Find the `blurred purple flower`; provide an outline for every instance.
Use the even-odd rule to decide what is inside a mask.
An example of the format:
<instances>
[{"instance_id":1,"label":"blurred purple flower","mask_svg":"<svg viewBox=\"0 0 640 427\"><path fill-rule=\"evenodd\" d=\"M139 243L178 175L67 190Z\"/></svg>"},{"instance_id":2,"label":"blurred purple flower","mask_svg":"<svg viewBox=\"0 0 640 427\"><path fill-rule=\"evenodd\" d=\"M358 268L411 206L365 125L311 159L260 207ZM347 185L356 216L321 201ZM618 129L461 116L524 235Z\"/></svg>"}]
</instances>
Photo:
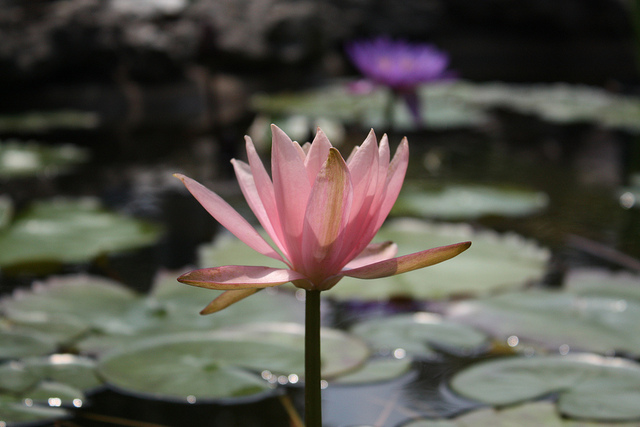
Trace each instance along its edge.
<instances>
[{"instance_id":1,"label":"blurred purple flower","mask_svg":"<svg viewBox=\"0 0 640 427\"><path fill-rule=\"evenodd\" d=\"M455 78L455 73L447 69L449 62L449 56L432 45L423 43L412 43L400 40L394 40L384 37L371 40L354 41L346 45L346 52L354 64L364 76L376 83L387 86L406 101L416 121L420 121L419 102L416 92L416 86L426 82Z\"/></svg>"}]
</instances>

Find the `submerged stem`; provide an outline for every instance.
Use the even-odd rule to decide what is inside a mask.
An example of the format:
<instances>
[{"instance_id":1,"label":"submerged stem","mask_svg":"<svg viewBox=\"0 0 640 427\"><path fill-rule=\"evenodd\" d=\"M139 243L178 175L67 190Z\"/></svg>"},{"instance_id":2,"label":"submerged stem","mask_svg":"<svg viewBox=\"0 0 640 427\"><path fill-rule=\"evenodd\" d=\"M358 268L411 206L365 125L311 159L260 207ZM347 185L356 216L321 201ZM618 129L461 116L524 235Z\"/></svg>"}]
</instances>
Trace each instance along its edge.
<instances>
[{"instance_id":1,"label":"submerged stem","mask_svg":"<svg viewBox=\"0 0 640 427\"><path fill-rule=\"evenodd\" d=\"M306 290L305 338L305 419L306 427L322 427L321 397L321 368L320 345L320 291L314 290Z\"/></svg>"}]
</instances>

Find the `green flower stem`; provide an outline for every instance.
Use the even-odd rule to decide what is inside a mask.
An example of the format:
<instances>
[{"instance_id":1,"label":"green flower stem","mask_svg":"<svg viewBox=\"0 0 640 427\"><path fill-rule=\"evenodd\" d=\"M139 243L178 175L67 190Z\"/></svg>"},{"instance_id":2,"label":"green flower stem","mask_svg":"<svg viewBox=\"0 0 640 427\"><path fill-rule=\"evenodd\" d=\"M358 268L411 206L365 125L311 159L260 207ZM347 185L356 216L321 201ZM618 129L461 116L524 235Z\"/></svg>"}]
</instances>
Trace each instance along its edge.
<instances>
[{"instance_id":1,"label":"green flower stem","mask_svg":"<svg viewBox=\"0 0 640 427\"><path fill-rule=\"evenodd\" d=\"M312 290L306 290L305 338L305 419L306 427L322 427L321 395L321 375L320 338L320 291Z\"/></svg>"}]
</instances>

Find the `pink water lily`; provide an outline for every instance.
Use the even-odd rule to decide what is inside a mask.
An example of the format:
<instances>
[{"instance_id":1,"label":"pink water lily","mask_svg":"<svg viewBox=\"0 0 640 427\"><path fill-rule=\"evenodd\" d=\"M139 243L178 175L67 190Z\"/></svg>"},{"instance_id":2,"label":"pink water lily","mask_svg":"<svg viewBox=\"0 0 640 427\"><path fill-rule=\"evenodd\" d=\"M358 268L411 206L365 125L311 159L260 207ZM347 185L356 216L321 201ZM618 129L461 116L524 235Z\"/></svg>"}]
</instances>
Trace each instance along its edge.
<instances>
[{"instance_id":1,"label":"pink water lily","mask_svg":"<svg viewBox=\"0 0 640 427\"><path fill-rule=\"evenodd\" d=\"M248 163L234 159L233 164L240 187L250 207L277 249L267 242L252 225L218 195L186 176L177 174L191 193L216 220L247 245L264 255L283 262L288 268L235 265L198 269L182 275L178 280L189 285L226 291L208 305L201 313L206 314L220 310L260 289L292 282L295 286L308 290L328 290L345 276L363 279L374 279L402 273L432 265L456 256L468 248L470 241L431 249L395 258L397 246L391 242L371 243L390 211L401 189L408 163L408 142L404 137L392 160L386 135L382 137L379 146L372 130L361 146L357 147L346 161L319 128L312 144L301 145L293 141L279 128L272 124L272 180L262 163L250 138L246 137Z\"/></svg>"}]
</instances>

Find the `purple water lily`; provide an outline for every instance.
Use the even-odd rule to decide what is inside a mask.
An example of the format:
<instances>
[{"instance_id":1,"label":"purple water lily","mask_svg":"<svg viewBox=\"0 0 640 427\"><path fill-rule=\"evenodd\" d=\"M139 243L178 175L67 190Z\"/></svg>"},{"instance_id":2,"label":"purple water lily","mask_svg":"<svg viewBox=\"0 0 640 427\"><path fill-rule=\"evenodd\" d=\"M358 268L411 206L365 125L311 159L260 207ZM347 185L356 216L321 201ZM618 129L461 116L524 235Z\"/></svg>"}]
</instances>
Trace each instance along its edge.
<instances>
[{"instance_id":1,"label":"purple water lily","mask_svg":"<svg viewBox=\"0 0 640 427\"><path fill-rule=\"evenodd\" d=\"M453 78L455 74L447 69L449 65L449 56L432 45L421 43L414 43L382 37L377 39L351 42L346 47L346 52L354 64L364 76L378 84L389 87L395 94L405 100L416 122L420 124L420 107L416 89L422 83Z\"/></svg>"}]
</instances>

